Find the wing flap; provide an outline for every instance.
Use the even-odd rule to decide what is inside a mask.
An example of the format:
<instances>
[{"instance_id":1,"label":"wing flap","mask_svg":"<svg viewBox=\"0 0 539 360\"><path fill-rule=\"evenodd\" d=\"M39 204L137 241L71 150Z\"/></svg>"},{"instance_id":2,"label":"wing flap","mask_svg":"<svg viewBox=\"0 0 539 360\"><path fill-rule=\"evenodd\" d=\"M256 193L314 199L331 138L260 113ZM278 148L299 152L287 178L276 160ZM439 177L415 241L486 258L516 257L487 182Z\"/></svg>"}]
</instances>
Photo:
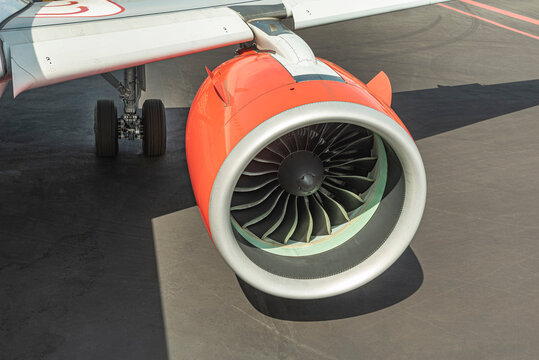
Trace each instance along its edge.
<instances>
[{"instance_id":1,"label":"wing flap","mask_svg":"<svg viewBox=\"0 0 539 360\"><path fill-rule=\"evenodd\" d=\"M26 90L83 77L170 58L252 40L253 34L249 27L235 11L225 7L221 7L139 17L129 19L87 22L66 27L56 26L35 27L31 29L31 41L12 45L10 53L14 96Z\"/></svg>"},{"instance_id":2,"label":"wing flap","mask_svg":"<svg viewBox=\"0 0 539 360\"><path fill-rule=\"evenodd\" d=\"M399 10L441 2L449 0L334 0L330 1L326 0L283 0L289 12L294 18L295 29L299 29L332 23Z\"/></svg>"}]
</instances>

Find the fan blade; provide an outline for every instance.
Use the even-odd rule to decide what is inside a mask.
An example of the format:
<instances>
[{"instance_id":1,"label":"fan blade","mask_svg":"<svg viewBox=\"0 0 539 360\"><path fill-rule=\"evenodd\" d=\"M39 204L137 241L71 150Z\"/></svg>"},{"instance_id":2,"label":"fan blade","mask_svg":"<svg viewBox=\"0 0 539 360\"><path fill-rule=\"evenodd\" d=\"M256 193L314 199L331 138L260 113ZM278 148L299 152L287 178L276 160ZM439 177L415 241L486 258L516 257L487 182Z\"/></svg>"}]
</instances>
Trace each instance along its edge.
<instances>
[{"instance_id":1,"label":"fan blade","mask_svg":"<svg viewBox=\"0 0 539 360\"><path fill-rule=\"evenodd\" d=\"M312 235L313 229L313 219L309 207L308 203L309 201L307 197L299 197L297 206L298 212L298 223L294 232L291 238L296 241L303 242L309 242Z\"/></svg>"},{"instance_id":2,"label":"fan blade","mask_svg":"<svg viewBox=\"0 0 539 360\"><path fill-rule=\"evenodd\" d=\"M278 171L278 165L277 165L270 163L264 162L260 162L255 160L251 161L245 169L242 175L253 176L257 176L266 174L271 173L277 173Z\"/></svg>"},{"instance_id":3,"label":"fan blade","mask_svg":"<svg viewBox=\"0 0 539 360\"><path fill-rule=\"evenodd\" d=\"M319 133L317 138L312 143L313 148L311 150L313 153L318 154L319 152L318 150L317 152L318 146L325 142L324 141L325 134L329 131L330 127L329 124L326 123L322 125L317 129Z\"/></svg>"},{"instance_id":4,"label":"fan blade","mask_svg":"<svg viewBox=\"0 0 539 360\"><path fill-rule=\"evenodd\" d=\"M283 137L279 137L278 140L286 149L287 150L287 154L289 154L293 152L292 144L290 144L290 142L287 138L287 142Z\"/></svg>"},{"instance_id":5,"label":"fan blade","mask_svg":"<svg viewBox=\"0 0 539 360\"><path fill-rule=\"evenodd\" d=\"M281 142L277 140L267 146L265 148L272 152L284 159L285 157L289 155L289 151L287 149Z\"/></svg>"},{"instance_id":6,"label":"fan blade","mask_svg":"<svg viewBox=\"0 0 539 360\"><path fill-rule=\"evenodd\" d=\"M337 161L327 161L330 163L325 167L330 168L334 168L338 171L338 168L358 168L364 170L372 170L377 161L377 157L363 157L365 158L352 159Z\"/></svg>"},{"instance_id":7,"label":"fan blade","mask_svg":"<svg viewBox=\"0 0 539 360\"><path fill-rule=\"evenodd\" d=\"M241 175L233 192L250 192L258 189L268 184L273 181L277 180L277 176L274 172L269 174L265 174L260 176L247 176Z\"/></svg>"},{"instance_id":8,"label":"fan blade","mask_svg":"<svg viewBox=\"0 0 539 360\"><path fill-rule=\"evenodd\" d=\"M362 198L354 193L350 191L330 184L326 182L323 186L330 192L334 195L334 199L348 212L350 212L360 207L364 202Z\"/></svg>"},{"instance_id":9,"label":"fan blade","mask_svg":"<svg viewBox=\"0 0 539 360\"><path fill-rule=\"evenodd\" d=\"M256 156L254 160L261 162L269 163L273 164L280 165L283 159L282 157L274 152L267 148L265 148L259 152Z\"/></svg>"},{"instance_id":10,"label":"fan blade","mask_svg":"<svg viewBox=\"0 0 539 360\"><path fill-rule=\"evenodd\" d=\"M348 184L352 187L357 190L357 193L362 193L366 191L373 184L373 180L369 178L363 176L355 175L341 175L343 174L332 175L328 173L325 178L336 183L336 179L337 180L343 181Z\"/></svg>"},{"instance_id":11,"label":"fan blade","mask_svg":"<svg viewBox=\"0 0 539 360\"><path fill-rule=\"evenodd\" d=\"M286 244L294 232L297 226L298 222L298 215L297 206L298 196L290 196L286 209L286 212L284 218L277 228L267 236L276 241Z\"/></svg>"},{"instance_id":12,"label":"fan blade","mask_svg":"<svg viewBox=\"0 0 539 360\"><path fill-rule=\"evenodd\" d=\"M325 211L323 207L314 196L309 196L309 208L311 212L313 220L313 229L312 234L316 236L321 235L329 235L331 232L331 224L330 219L328 215Z\"/></svg>"},{"instance_id":13,"label":"fan blade","mask_svg":"<svg viewBox=\"0 0 539 360\"><path fill-rule=\"evenodd\" d=\"M329 141L324 148L320 153L321 155L327 152L330 152L330 149L333 145L342 135L349 127L351 125L347 124L339 124L334 131L330 132L327 136L327 138L331 139Z\"/></svg>"},{"instance_id":14,"label":"fan blade","mask_svg":"<svg viewBox=\"0 0 539 360\"><path fill-rule=\"evenodd\" d=\"M290 134L292 135L291 137L293 140L293 145L294 151L296 151L300 150L299 142L298 137L298 135L296 131L295 131Z\"/></svg>"},{"instance_id":15,"label":"fan blade","mask_svg":"<svg viewBox=\"0 0 539 360\"><path fill-rule=\"evenodd\" d=\"M328 196L321 191L317 193L319 193L322 199L324 208L328 215L333 226L339 225L345 223L350 220L345 209L337 202L333 199Z\"/></svg>"},{"instance_id":16,"label":"fan blade","mask_svg":"<svg viewBox=\"0 0 539 360\"><path fill-rule=\"evenodd\" d=\"M349 143L350 142L354 141L357 139L365 137L369 135L369 134L365 129L357 128L353 128L349 133L345 134L339 139L335 142L333 146L336 148L338 148Z\"/></svg>"},{"instance_id":17,"label":"fan blade","mask_svg":"<svg viewBox=\"0 0 539 360\"><path fill-rule=\"evenodd\" d=\"M255 223L251 225L248 225L249 230L258 236L259 238L264 239L280 225L285 217L287 205L290 195L285 193L281 196L276 204L266 216Z\"/></svg>"},{"instance_id":18,"label":"fan blade","mask_svg":"<svg viewBox=\"0 0 539 360\"><path fill-rule=\"evenodd\" d=\"M280 187L278 181L274 181L256 190L249 192L234 192L231 203L231 210L238 210L250 208L255 206L259 204L269 197L273 191L278 191L279 187Z\"/></svg>"},{"instance_id":19,"label":"fan blade","mask_svg":"<svg viewBox=\"0 0 539 360\"><path fill-rule=\"evenodd\" d=\"M269 197L259 204L251 208L233 211L232 214L240 226L247 227L260 221L270 215L270 214L276 206L279 199L283 197L284 190L274 191Z\"/></svg>"},{"instance_id":20,"label":"fan blade","mask_svg":"<svg viewBox=\"0 0 539 360\"><path fill-rule=\"evenodd\" d=\"M358 139L343 146L339 148L335 148L325 153L321 156L325 161L329 160L335 157L352 148L359 150L364 150L368 149L369 153L372 148L373 142L373 134L363 138Z\"/></svg>"}]
</instances>

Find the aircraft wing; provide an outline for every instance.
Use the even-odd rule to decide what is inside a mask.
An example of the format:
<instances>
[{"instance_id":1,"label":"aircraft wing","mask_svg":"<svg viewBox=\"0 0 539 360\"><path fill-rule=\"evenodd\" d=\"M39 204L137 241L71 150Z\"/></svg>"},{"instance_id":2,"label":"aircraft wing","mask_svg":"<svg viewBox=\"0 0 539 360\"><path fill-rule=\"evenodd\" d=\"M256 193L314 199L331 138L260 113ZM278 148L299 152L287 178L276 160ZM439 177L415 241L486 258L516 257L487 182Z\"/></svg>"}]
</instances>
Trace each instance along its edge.
<instances>
[{"instance_id":1,"label":"aircraft wing","mask_svg":"<svg viewBox=\"0 0 539 360\"><path fill-rule=\"evenodd\" d=\"M437 0L337 0L333 1L329 0L284 0L290 15L294 18L295 29L305 28L358 18L379 14L446 1L448 0L435 1Z\"/></svg>"},{"instance_id":2,"label":"aircraft wing","mask_svg":"<svg viewBox=\"0 0 539 360\"><path fill-rule=\"evenodd\" d=\"M292 17L296 28L302 28L314 26L439 2L430 0L221 0L83 0L71 1L67 0L32 3L26 0L0 0L0 97L9 79L13 80L14 96L26 90L83 77L116 70L229 45L253 40L254 35L247 21L258 18L283 18Z\"/></svg>"}]
</instances>

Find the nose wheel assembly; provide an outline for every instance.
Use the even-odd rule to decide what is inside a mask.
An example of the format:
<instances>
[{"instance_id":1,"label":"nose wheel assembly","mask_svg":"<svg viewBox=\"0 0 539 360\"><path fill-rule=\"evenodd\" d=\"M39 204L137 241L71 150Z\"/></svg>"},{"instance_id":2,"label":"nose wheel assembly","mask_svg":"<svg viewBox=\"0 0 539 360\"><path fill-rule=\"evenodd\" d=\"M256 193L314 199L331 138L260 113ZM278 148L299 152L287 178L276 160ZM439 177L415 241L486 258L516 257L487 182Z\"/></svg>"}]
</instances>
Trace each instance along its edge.
<instances>
[{"instance_id":1,"label":"nose wheel assembly","mask_svg":"<svg viewBox=\"0 0 539 360\"><path fill-rule=\"evenodd\" d=\"M124 73L124 85L110 73L102 74L103 78L119 91L124 107L123 115L118 118L116 104L111 100L98 100L95 106L94 117L94 127L96 155L100 157L116 157L119 148L118 139L126 139L130 140L141 139L144 155L153 157L163 155L166 150L166 121L165 108L161 100L153 99L145 101L142 107L142 117L137 114L138 103L141 95L141 91L145 90L145 79L144 66L126 69Z\"/></svg>"}]
</instances>

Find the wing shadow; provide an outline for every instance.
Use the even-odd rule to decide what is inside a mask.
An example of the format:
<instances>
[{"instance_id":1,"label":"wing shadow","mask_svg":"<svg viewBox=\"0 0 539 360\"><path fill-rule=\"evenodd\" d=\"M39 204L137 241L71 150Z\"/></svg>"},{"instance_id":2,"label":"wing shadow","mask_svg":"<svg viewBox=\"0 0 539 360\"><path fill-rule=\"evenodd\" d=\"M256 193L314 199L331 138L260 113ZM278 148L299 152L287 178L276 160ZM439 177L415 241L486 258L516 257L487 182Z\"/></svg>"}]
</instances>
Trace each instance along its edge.
<instances>
[{"instance_id":1,"label":"wing shadow","mask_svg":"<svg viewBox=\"0 0 539 360\"><path fill-rule=\"evenodd\" d=\"M392 106L408 128L414 138L418 140L514 112L539 105L539 79L490 85L470 84L458 86L441 86L431 89L403 92L393 94L393 102Z\"/></svg>"}]
</instances>

